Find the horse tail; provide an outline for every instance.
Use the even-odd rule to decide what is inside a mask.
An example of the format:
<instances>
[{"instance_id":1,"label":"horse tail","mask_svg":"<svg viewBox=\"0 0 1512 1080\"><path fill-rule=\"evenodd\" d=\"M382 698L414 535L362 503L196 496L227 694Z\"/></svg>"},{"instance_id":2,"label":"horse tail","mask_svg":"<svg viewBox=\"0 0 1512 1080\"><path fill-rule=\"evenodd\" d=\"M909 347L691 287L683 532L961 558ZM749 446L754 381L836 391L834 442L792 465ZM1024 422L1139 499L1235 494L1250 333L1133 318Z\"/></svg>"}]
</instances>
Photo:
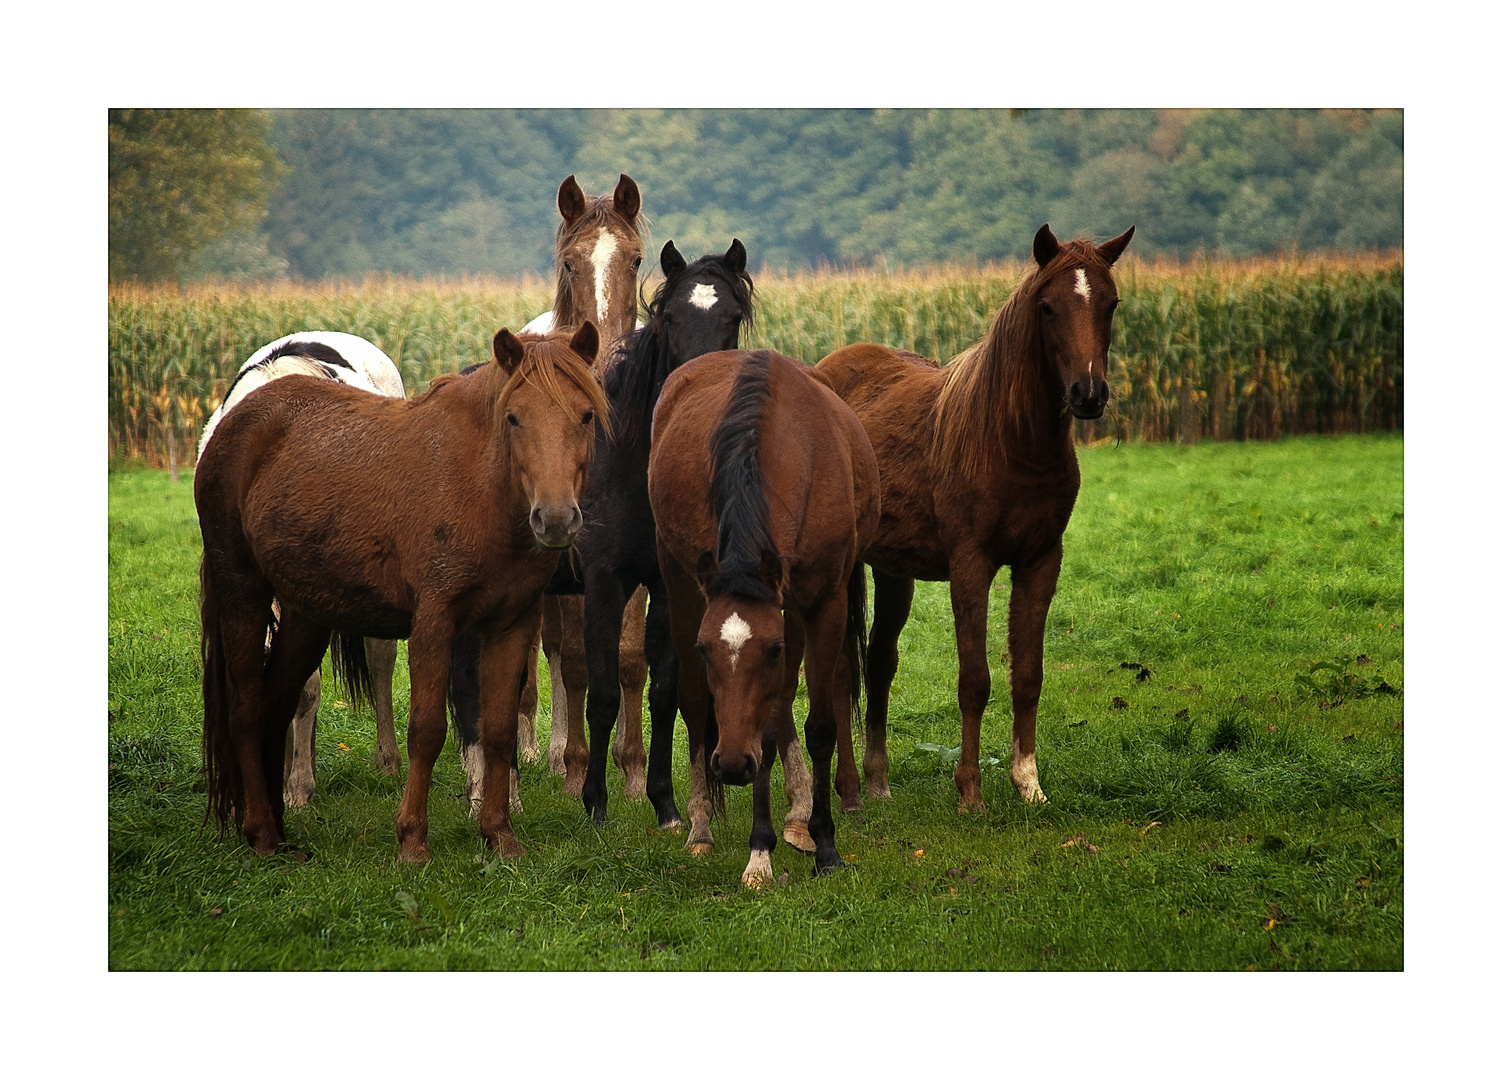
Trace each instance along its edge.
<instances>
[{"instance_id":1,"label":"horse tail","mask_svg":"<svg viewBox=\"0 0 1512 1080\"><path fill-rule=\"evenodd\" d=\"M361 701L376 709L374 683L371 671L368 665L364 640L361 635L332 632L330 651L333 672L337 680L345 689L354 707Z\"/></svg>"},{"instance_id":2,"label":"horse tail","mask_svg":"<svg viewBox=\"0 0 1512 1080\"><path fill-rule=\"evenodd\" d=\"M866 616L865 563L856 558L847 583L847 606L843 650L850 669L850 688L851 709L853 720L859 722L862 716L861 701L861 691L866 681L866 659L868 650Z\"/></svg>"},{"instance_id":3,"label":"horse tail","mask_svg":"<svg viewBox=\"0 0 1512 1080\"><path fill-rule=\"evenodd\" d=\"M243 803L243 778L231 735L230 722L235 693L230 681L221 633L221 605L202 555L200 571L201 658L203 707L202 758L208 799L204 823L214 815L223 834L228 818L233 818L240 827Z\"/></svg>"}]
</instances>

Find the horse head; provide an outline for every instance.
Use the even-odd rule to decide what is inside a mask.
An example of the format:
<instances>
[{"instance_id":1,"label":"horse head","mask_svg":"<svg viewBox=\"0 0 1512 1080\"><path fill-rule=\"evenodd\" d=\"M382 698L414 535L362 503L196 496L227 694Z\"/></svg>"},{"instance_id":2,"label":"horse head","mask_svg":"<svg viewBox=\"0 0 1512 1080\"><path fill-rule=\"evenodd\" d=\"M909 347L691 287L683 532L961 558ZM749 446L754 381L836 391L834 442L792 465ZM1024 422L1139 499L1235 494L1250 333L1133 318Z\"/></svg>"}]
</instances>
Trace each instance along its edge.
<instances>
[{"instance_id":1,"label":"horse head","mask_svg":"<svg viewBox=\"0 0 1512 1080\"><path fill-rule=\"evenodd\" d=\"M589 319L597 325L601 340L610 344L634 328L637 297L637 276L643 257L645 221L641 216L641 195L634 180L622 173L612 196L586 196L572 174L561 183L556 200L562 220L557 233L556 247L558 276L556 296L553 307L556 327L569 327Z\"/></svg>"},{"instance_id":2,"label":"horse head","mask_svg":"<svg viewBox=\"0 0 1512 1080\"><path fill-rule=\"evenodd\" d=\"M660 262L666 279L652 303L653 330L664 337L667 354L680 363L706 353L737 349L741 327L752 319L753 284L746 270L746 250L737 237L724 255L706 255L689 265L670 239L661 251Z\"/></svg>"},{"instance_id":3,"label":"horse head","mask_svg":"<svg viewBox=\"0 0 1512 1080\"><path fill-rule=\"evenodd\" d=\"M752 587L730 589L711 552L701 554L694 572L708 600L697 637L697 649L703 660L708 687L712 695L719 736L709 763L725 784L746 785L754 781L761 761L763 738L782 693L786 670L784 617L781 605L783 568L780 559L770 551L763 552Z\"/></svg>"},{"instance_id":4,"label":"horse head","mask_svg":"<svg viewBox=\"0 0 1512 1080\"><path fill-rule=\"evenodd\" d=\"M1096 248L1081 240L1062 245L1046 223L1034 236L1033 253L1040 272L1037 288L1039 337L1046 357L1051 358L1061 378L1065 399L1074 417L1095 420L1103 415L1109 394L1106 376L1113 312L1120 301L1109 269L1133 237L1134 228Z\"/></svg>"},{"instance_id":5,"label":"horse head","mask_svg":"<svg viewBox=\"0 0 1512 1080\"><path fill-rule=\"evenodd\" d=\"M527 334L523 340L502 328L493 341L494 358L508 377L496 403L497 422L519 485L530 505L529 522L538 546L556 551L569 547L583 520L578 503L593 445L595 422L607 418L609 405L591 371L599 348L599 334L593 323L585 321L570 337L564 332L543 337Z\"/></svg>"}]
</instances>

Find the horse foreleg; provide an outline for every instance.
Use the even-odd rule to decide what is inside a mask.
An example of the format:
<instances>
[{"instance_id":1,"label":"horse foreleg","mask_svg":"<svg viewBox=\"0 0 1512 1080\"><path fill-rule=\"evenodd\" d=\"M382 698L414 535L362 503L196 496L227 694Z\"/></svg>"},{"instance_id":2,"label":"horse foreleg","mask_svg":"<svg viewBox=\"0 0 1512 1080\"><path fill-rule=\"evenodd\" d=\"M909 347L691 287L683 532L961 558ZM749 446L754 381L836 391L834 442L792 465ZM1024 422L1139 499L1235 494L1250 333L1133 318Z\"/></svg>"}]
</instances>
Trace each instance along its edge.
<instances>
[{"instance_id":1,"label":"horse foreleg","mask_svg":"<svg viewBox=\"0 0 1512 1080\"><path fill-rule=\"evenodd\" d=\"M1034 565L1013 568L1009 618L1010 680L1014 713L1011 779L1021 796L1030 803L1045 802L1046 798L1039 784L1035 759L1035 735L1038 703L1042 689L1044 634L1048 611L1056 589L1062 558L1062 546L1058 543L1052 552Z\"/></svg>"},{"instance_id":2,"label":"horse foreleg","mask_svg":"<svg viewBox=\"0 0 1512 1080\"><path fill-rule=\"evenodd\" d=\"M705 603L700 587L675 560L658 548L658 553L667 600L668 627L678 663L678 702L687 732L690 767L688 810L689 832L685 845L691 854L700 856L713 851L711 820L714 809L705 746L708 722L711 717L711 700L702 659L697 652L697 634Z\"/></svg>"},{"instance_id":3,"label":"horse foreleg","mask_svg":"<svg viewBox=\"0 0 1512 1080\"><path fill-rule=\"evenodd\" d=\"M959 812L986 811L981 794L981 777L979 764L981 720L990 694L990 673L986 656L986 625L989 589L995 569L985 557L974 551L960 553L951 559L950 590L954 617L958 662L958 702L961 714L962 738L960 755L954 774L960 798Z\"/></svg>"},{"instance_id":4,"label":"horse foreleg","mask_svg":"<svg viewBox=\"0 0 1512 1080\"><path fill-rule=\"evenodd\" d=\"M629 802L645 797L647 764L643 731L643 704L647 674L645 643L647 615L647 589L639 585L632 594L624 610L619 645L619 714L612 745L613 759L623 778L623 796Z\"/></svg>"},{"instance_id":5,"label":"horse foreleg","mask_svg":"<svg viewBox=\"0 0 1512 1080\"><path fill-rule=\"evenodd\" d=\"M563 623L561 605L562 597L547 594L543 597L542 616L542 649L547 659L551 698L551 725L547 753L547 761L550 772L557 775L566 775L565 752L567 744L568 719L566 693L562 677L562 645Z\"/></svg>"},{"instance_id":6,"label":"horse foreleg","mask_svg":"<svg viewBox=\"0 0 1512 1080\"><path fill-rule=\"evenodd\" d=\"M302 689L291 727L285 740L284 781L284 801L287 808L296 810L306 807L315 790L313 765L316 722L320 698L320 673L317 669L309 678Z\"/></svg>"},{"instance_id":7,"label":"horse foreleg","mask_svg":"<svg viewBox=\"0 0 1512 1080\"><path fill-rule=\"evenodd\" d=\"M803 757L802 747L797 735L793 708L802 662L805 631L801 619L795 611L785 612L786 665L784 682L774 716L774 734L783 769L783 788L790 808L784 819L783 839L793 847L806 853L814 852L814 844L807 828L812 811L812 777Z\"/></svg>"},{"instance_id":8,"label":"horse foreleg","mask_svg":"<svg viewBox=\"0 0 1512 1080\"><path fill-rule=\"evenodd\" d=\"M520 758L527 763L533 764L539 762L541 757L537 734L538 688L538 658L540 653L541 639L539 622L532 633L525 664L526 682L520 698L517 743Z\"/></svg>"},{"instance_id":9,"label":"horse foreleg","mask_svg":"<svg viewBox=\"0 0 1512 1080\"><path fill-rule=\"evenodd\" d=\"M849 707L848 671L844 687L838 684L842 666L838 662L843 648L846 617L844 590L824 604L806 623L806 642L801 642L809 692L809 711L805 726L805 736L812 763L812 809L808 828L815 846L815 873L825 873L841 863L835 843L835 826L831 805L829 774L837 740L837 720Z\"/></svg>"},{"instance_id":10,"label":"horse foreleg","mask_svg":"<svg viewBox=\"0 0 1512 1080\"><path fill-rule=\"evenodd\" d=\"M656 813L661 828L681 829L683 822L677 807L672 782L672 750L677 712L679 669L677 654L671 640L665 589L659 581L650 590L650 600L646 621L645 647L649 665L650 690L648 697L652 731L647 774L646 793Z\"/></svg>"},{"instance_id":11,"label":"horse foreleg","mask_svg":"<svg viewBox=\"0 0 1512 1080\"><path fill-rule=\"evenodd\" d=\"M619 665L622 617L626 609L624 584L612 571L596 570L587 576L583 601L583 636L587 682L587 713L589 740L582 796L585 809L592 820L601 823L606 819L607 796L606 771L610 743L616 718L620 713Z\"/></svg>"},{"instance_id":12,"label":"horse foreleg","mask_svg":"<svg viewBox=\"0 0 1512 1080\"><path fill-rule=\"evenodd\" d=\"M751 889L758 889L774 883L771 865L771 855L777 838L771 819L771 800L770 783L772 766L776 758L776 725L770 720L763 733L761 762L753 786L753 818L749 846L750 854L747 866L741 875L741 886Z\"/></svg>"},{"instance_id":13,"label":"horse foreleg","mask_svg":"<svg viewBox=\"0 0 1512 1080\"><path fill-rule=\"evenodd\" d=\"M588 674L584 641L584 600L582 596L564 596L559 598L562 618L561 676L566 710L566 743L563 755L565 777L563 793L573 798L581 798L588 764L588 747L585 732L585 707L588 684Z\"/></svg>"},{"instance_id":14,"label":"horse foreleg","mask_svg":"<svg viewBox=\"0 0 1512 1080\"><path fill-rule=\"evenodd\" d=\"M868 798L888 800L891 796L888 781L889 761L886 746L887 717L891 685L899 664L898 639L910 613L914 590L914 579L886 574L873 568L874 594L874 616L868 644L865 715L866 743L863 761ZM836 718L841 732L848 734L850 711Z\"/></svg>"},{"instance_id":15,"label":"horse foreleg","mask_svg":"<svg viewBox=\"0 0 1512 1080\"><path fill-rule=\"evenodd\" d=\"M367 638L364 642L366 657L373 684L375 716L375 742L374 763L380 773L396 776L400 773L398 751L392 705L392 690L393 676L397 661L397 641Z\"/></svg>"},{"instance_id":16,"label":"horse foreleg","mask_svg":"<svg viewBox=\"0 0 1512 1080\"><path fill-rule=\"evenodd\" d=\"M519 856L525 851L515 836L510 812L515 804L514 793L517 782L513 761L517 745L518 711L527 658L538 617L533 610L506 629L485 631L479 665L481 696L480 740L484 765L483 797L478 816L480 831L495 853L504 856Z\"/></svg>"},{"instance_id":17,"label":"horse foreleg","mask_svg":"<svg viewBox=\"0 0 1512 1080\"><path fill-rule=\"evenodd\" d=\"M427 862L430 857L428 845L428 797L435 763L444 744L446 732L446 696L452 649L452 638L448 628L426 627L418 611L415 620L417 627L409 641L409 665L411 688L410 716L407 731L408 770L396 828L400 862Z\"/></svg>"}]
</instances>

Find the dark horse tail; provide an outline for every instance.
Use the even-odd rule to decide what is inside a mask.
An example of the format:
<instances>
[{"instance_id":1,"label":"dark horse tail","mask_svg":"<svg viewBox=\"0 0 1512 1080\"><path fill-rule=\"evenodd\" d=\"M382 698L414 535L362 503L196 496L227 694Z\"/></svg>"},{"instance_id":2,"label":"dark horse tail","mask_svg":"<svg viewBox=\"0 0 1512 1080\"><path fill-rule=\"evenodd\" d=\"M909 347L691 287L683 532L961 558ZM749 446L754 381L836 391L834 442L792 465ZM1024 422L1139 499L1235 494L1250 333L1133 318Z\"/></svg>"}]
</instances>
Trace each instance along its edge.
<instances>
[{"instance_id":1,"label":"dark horse tail","mask_svg":"<svg viewBox=\"0 0 1512 1080\"><path fill-rule=\"evenodd\" d=\"M331 638L330 653L333 671L339 684L345 689L354 708L361 702L375 708L374 680L368 664L364 639L361 635L333 632Z\"/></svg>"},{"instance_id":2,"label":"dark horse tail","mask_svg":"<svg viewBox=\"0 0 1512 1080\"><path fill-rule=\"evenodd\" d=\"M857 557L847 583L847 612L843 648L843 655L849 667L851 712L853 721L858 722L862 719L861 692L866 680L867 637L865 564Z\"/></svg>"}]
</instances>

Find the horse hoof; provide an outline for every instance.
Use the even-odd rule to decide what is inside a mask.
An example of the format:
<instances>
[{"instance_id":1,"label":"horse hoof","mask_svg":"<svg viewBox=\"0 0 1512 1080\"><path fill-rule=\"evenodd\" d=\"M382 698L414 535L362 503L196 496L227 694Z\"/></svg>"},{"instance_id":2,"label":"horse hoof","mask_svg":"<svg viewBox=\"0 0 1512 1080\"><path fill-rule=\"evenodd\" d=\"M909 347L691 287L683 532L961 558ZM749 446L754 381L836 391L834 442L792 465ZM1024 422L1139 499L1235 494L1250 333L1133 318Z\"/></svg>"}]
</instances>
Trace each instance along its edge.
<instances>
[{"instance_id":1,"label":"horse hoof","mask_svg":"<svg viewBox=\"0 0 1512 1080\"><path fill-rule=\"evenodd\" d=\"M671 820L663 823L659 827L666 831L680 834L683 830L686 824L679 818L675 818Z\"/></svg>"},{"instance_id":2,"label":"horse hoof","mask_svg":"<svg viewBox=\"0 0 1512 1080\"><path fill-rule=\"evenodd\" d=\"M858 812L862 807L862 801L858 793L847 796L842 795L840 801L840 809L844 812Z\"/></svg>"},{"instance_id":3,"label":"horse hoof","mask_svg":"<svg viewBox=\"0 0 1512 1080\"><path fill-rule=\"evenodd\" d=\"M1030 804L1042 804L1048 802L1047 798L1037 784L1030 789L1019 791L1024 801Z\"/></svg>"},{"instance_id":4,"label":"horse hoof","mask_svg":"<svg viewBox=\"0 0 1512 1080\"><path fill-rule=\"evenodd\" d=\"M742 888L755 891L775 885L775 880L768 868L764 874L759 870L749 870L742 875L741 880Z\"/></svg>"},{"instance_id":5,"label":"horse hoof","mask_svg":"<svg viewBox=\"0 0 1512 1080\"><path fill-rule=\"evenodd\" d=\"M714 848L713 842L699 841L695 842L691 840L687 843L686 847L691 856L700 857L713 853Z\"/></svg>"},{"instance_id":6,"label":"horse hoof","mask_svg":"<svg viewBox=\"0 0 1512 1080\"><path fill-rule=\"evenodd\" d=\"M986 814L986 808L984 803L979 795L972 797L967 797L963 796L958 807L958 814L965 815L969 813Z\"/></svg>"},{"instance_id":7,"label":"horse hoof","mask_svg":"<svg viewBox=\"0 0 1512 1080\"><path fill-rule=\"evenodd\" d=\"M525 855L525 848L512 836L493 838L490 846L497 856L508 858L516 858Z\"/></svg>"},{"instance_id":8,"label":"horse hoof","mask_svg":"<svg viewBox=\"0 0 1512 1080\"><path fill-rule=\"evenodd\" d=\"M627 801L642 801L646 796L646 782L644 772L625 773L623 792L623 798Z\"/></svg>"},{"instance_id":9,"label":"horse hoof","mask_svg":"<svg viewBox=\"0 0 1512 1080\"><path fill-rule=\"evenodd\" d=\"M380 752L374 752L374 764L377 771L381 774L396 777L400 775L400 767L397 757L384 754Z\"/></svg>"},{"instance_id":10,"label":"horse hoof","mask_svg":"<svg viewBox=\"0 0 1512 1080\"><path fill-rule=\"evenodd\" d=\"M540 762L541 758L541 753L538 747L533 744L527 744L519 748L520 757L523 762L529 764L536 764Z\"/></svg>"},{"instance_id":11,"label":"horse hoof","mask_svg":"<svg viewBox=\"0 0 1512 1080\"><path fill-rule=\"evenodd\" d=\"M811 853L816 850L816 846L806 826L801 823L796 822L784 825L783 834L783 839L791 846L804 853Z\"/></svg>"},{"instance_id":12,"label":"horse hoof","mask_svg":"<svg viewBox=\"0 0 1512 1080\"><path fill-rule=\"evenodd\" d=\"M398 858L401 863L418 864L428 863L431 857L427 843L423 841L415 842L401 845Z\"/></svg>"},{"instance_id":13,"label":"horse hoof","mask_svg":"<svg viewBox=\"0 0 1512 1080\"><path fill-rule=\"evenodd\" d=\"M470 806L469 815L474 821L479 818L482 802L481 797L470 799Z\"/></svg>"},{"instance_id":14,"label":"horse hoof","mask_svg":"<svg viewBox=\"0 0 1512 1080\"><path fill-rule=\"evenodd\" d=\"M885 779L879 783L868 783L866 797L871 800L891 800L891 796L890 787Z\"/></svg>"},{"instance_id":15,"label":"horse hoof","mask_svg":"<svg viewBox=\"0 0 1512 1080\"><path fill-rule=\"evenodd\" d=\"M307 809L311 796L310 792L303 792L286 791L284 797L284 804L287 809L295 812Z\"/></svg>"}]
</instances>

